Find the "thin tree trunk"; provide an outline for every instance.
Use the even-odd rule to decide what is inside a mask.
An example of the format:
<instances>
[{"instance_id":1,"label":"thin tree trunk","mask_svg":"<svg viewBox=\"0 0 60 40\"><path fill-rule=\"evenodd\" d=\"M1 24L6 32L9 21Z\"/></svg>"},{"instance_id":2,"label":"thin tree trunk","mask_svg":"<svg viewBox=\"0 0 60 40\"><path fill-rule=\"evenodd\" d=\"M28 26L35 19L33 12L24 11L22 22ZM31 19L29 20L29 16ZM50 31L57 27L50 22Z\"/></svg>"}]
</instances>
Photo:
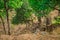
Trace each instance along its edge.
<instances>
[{"instance_id":1,"label":"thin tree trunk","mask_svg":"<svg viewBox=\"0 0 60 40\"><path fill-rule=\"evenodd\" d=\"M51 20L48 16L48 18L46 18L46 26L47 30L49 33L53 31L53 27L51 25Z\"/></svg>"},{"instance_id":2,"label":"thin tree trunk","mask_svg":"<svg viewBox=\"0 0 60 40\"><path fill-rule=\"evenodd\" d=\"M41 17L39 17L38 20L38 27L40 31L41 29Z\"/></svg>"},{"instance_id":3,"label":"thin tree trunk","mask_svg":"<svg viewBox=\"0 0 60 40\"><path fill-rule=\"evenodd\" d=\"M0 18L2 22L4 32L6 35L5 25L4 21L1 15Z\"/></svg>"},{"instance_id":4,"label":"thin tree trunk","mask_svg":"<svg viewBox=\"0 0 60 40\"><path fill-rule=\"evenodd\" d=\"M6 11L7 21L8 31L8 35L10 35L10 29L9 18L8 9L7 0L4 0L4 7Z\"/></svg>"}]
</instances>

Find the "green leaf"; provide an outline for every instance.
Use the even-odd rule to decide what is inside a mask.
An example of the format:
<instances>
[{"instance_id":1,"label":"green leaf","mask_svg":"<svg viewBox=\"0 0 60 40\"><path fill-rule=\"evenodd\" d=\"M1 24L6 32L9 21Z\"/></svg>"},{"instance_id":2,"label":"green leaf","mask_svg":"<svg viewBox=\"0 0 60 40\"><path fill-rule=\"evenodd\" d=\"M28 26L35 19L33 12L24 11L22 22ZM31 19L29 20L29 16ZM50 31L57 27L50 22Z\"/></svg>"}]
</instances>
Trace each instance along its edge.
<instances>
[{"instance_id":1,"label":"green leaf","mask_svg":"<svg viewBox=\"0 0 60 40\"><path fill-rule=\"evenodd\" d=\"M0 11L0 17L1 15L4 19L6 16L6 12L4 11Z\"/></svg>"},{"instance_id":2,"label":"green leaf","mask_svg":"<svg viewBox=\"0 0 60 40\"><path fill-rule=\"evenodd\" d=\"M4 8L4 1L2 0L0 0L0 10Z\"/></svg>"},{"instance_id":3,"label":"green leaf","mask_svg":"<svg viewBox=\"0 0 60 40\"><path fill-rule=\"evenodd\" d=\"M21 0L9 0L9 2L7 3L9 7L16 9L16 8L20 8L23 3Z\"/></svg>"}]
</instances>

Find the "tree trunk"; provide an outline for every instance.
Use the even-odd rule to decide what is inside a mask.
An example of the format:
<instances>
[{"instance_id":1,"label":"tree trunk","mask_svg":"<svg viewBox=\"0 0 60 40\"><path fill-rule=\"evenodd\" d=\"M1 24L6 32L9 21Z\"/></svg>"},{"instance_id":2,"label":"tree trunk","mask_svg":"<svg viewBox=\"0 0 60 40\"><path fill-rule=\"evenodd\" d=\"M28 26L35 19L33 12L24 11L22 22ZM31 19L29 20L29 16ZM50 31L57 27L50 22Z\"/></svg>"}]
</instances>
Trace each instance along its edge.
<instances>
[{"instance_id":1,"label":"tree trunk","mask_svg":"<svg viewBox=\"0 0 60 40\"><path fill-rule=\"evenodd\" d=\"M7 21L8 31L8 35L10 35L10 29L9 18L8 9L7 0L4 0L4 7L6 11Z\"/></svg>"},{"instance_id":2,"label":"tree trunk","mask_svg":"<svg viewBox=\"0 0 60 40\"><path fill-rule=\"evenodd\" d=\"M53 29L51 25L51 20L48 16L46 19L46 28L49 33L52 32Z\"/></svg>"},{"instance_id":3,"label":"tree trunk","mask_svg":"<svg viewBox=\"0 0 60 40\"><path fill-rule=\"evenodd\" d=\"M41 17L39 17L38 20L38 27L40 31L41 29Z\"/></svg>"},{"instance_id":4,"label":"tree trunk","mask_svg":"<svg viewBox=\"0 0 60 40\"><path fill-rule=\"evenodd\" d=\"M4 21L1 15L0 18L2 22L4 33L5 34L6 34L5 25Z\"/></svg>"}]
</instances>

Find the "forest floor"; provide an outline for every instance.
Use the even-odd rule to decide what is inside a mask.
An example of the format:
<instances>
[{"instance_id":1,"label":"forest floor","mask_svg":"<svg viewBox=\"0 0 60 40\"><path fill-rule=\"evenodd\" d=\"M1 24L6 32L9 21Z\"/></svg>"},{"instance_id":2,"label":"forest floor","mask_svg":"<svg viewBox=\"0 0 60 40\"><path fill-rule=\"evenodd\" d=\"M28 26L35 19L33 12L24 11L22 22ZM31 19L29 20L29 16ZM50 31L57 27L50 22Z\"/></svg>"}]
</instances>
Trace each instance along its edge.
<instances>
[{"instance_id":1,"label":"forest floor","mask_svg":"<svg viewBox=\"0 0 60 40\"><path fill-rule=\"evenodd\" d=\"M55 35L46 35L34 34L23 34L21 35L15 36L9 35L11 36L7 35L2 35L0 36L0 40L60 40L60 36L58 35L59 36Z\"/></svg>"},{"instance_id":2,"label":"forest floor","mask_svg":"<svg viewBox=\"0 0 60 40\"><path fill-rule=\"evenodd\" d=\"M11 34L13 35L5 35L1 34L0 36L0 40L60 40L60 35L52 34L51 35L45 32L41 32L33 33L28 33L28 29L27 32L27 33L22 32L22 34L17 35L13 33ZM18 26L20 26L19 24L15 29L15 27L14 26L15 30L13 31L16 31L19 27ZM21 27L22 29L25 28L25 26L24 28L21 24ZM17 34L19 32L18 30ZM25 31L24 29L23 31ZM59 29L58 28L58 30L59 30Z\"/></svg>"}]
</instances>

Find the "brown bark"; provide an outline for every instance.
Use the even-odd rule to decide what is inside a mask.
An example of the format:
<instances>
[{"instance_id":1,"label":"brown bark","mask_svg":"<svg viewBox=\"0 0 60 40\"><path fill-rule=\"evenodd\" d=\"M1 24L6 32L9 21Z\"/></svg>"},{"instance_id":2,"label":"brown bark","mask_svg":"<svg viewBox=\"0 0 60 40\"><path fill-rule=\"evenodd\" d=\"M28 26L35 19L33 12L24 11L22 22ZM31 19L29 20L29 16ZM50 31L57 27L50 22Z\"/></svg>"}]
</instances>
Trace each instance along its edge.
<instances>
[{"instance_id":1,"label":"brown bark","mask_svg":"<svg viewBox=\"0 0 60 40\"><path fill-rule=\"evenodd\" d=\"M4 0L4 7L6 11L7 21L8 31L8 35L12 34L10 33L10 29L9 18L8 9L7 0Z\"/></svg>"},{"instance_id":2,"label":"brown bark","mask_svg":"<svg viewBox=\"0 0 60 40\"><path fill-rule=\"evenodd\" d=\"M51 25L51 20L48 16L46 19L46 28L48 32L52 32L53 30L52 23Z\"/></svg>"},{"instance_id":3,"label":"brown bark","mask_svg":"<svg viewBox=\"0 0 60 40\"><path fill-rule=\"evenodd\" d=\"M5 25L4 21L1 15L0 18L2 22L4 33L5 34L6 34Z\"/></svg>"},{"instance_id":4,"label":"brown bark","mask_svg":"<svg viewBox=\"0 0 60 40\"><path fill-rule=\"evenodd\" d=\"M40 31L41 29L41 17L39 17L38 20L38 27Z\"/></svg>"}]
</instances>

